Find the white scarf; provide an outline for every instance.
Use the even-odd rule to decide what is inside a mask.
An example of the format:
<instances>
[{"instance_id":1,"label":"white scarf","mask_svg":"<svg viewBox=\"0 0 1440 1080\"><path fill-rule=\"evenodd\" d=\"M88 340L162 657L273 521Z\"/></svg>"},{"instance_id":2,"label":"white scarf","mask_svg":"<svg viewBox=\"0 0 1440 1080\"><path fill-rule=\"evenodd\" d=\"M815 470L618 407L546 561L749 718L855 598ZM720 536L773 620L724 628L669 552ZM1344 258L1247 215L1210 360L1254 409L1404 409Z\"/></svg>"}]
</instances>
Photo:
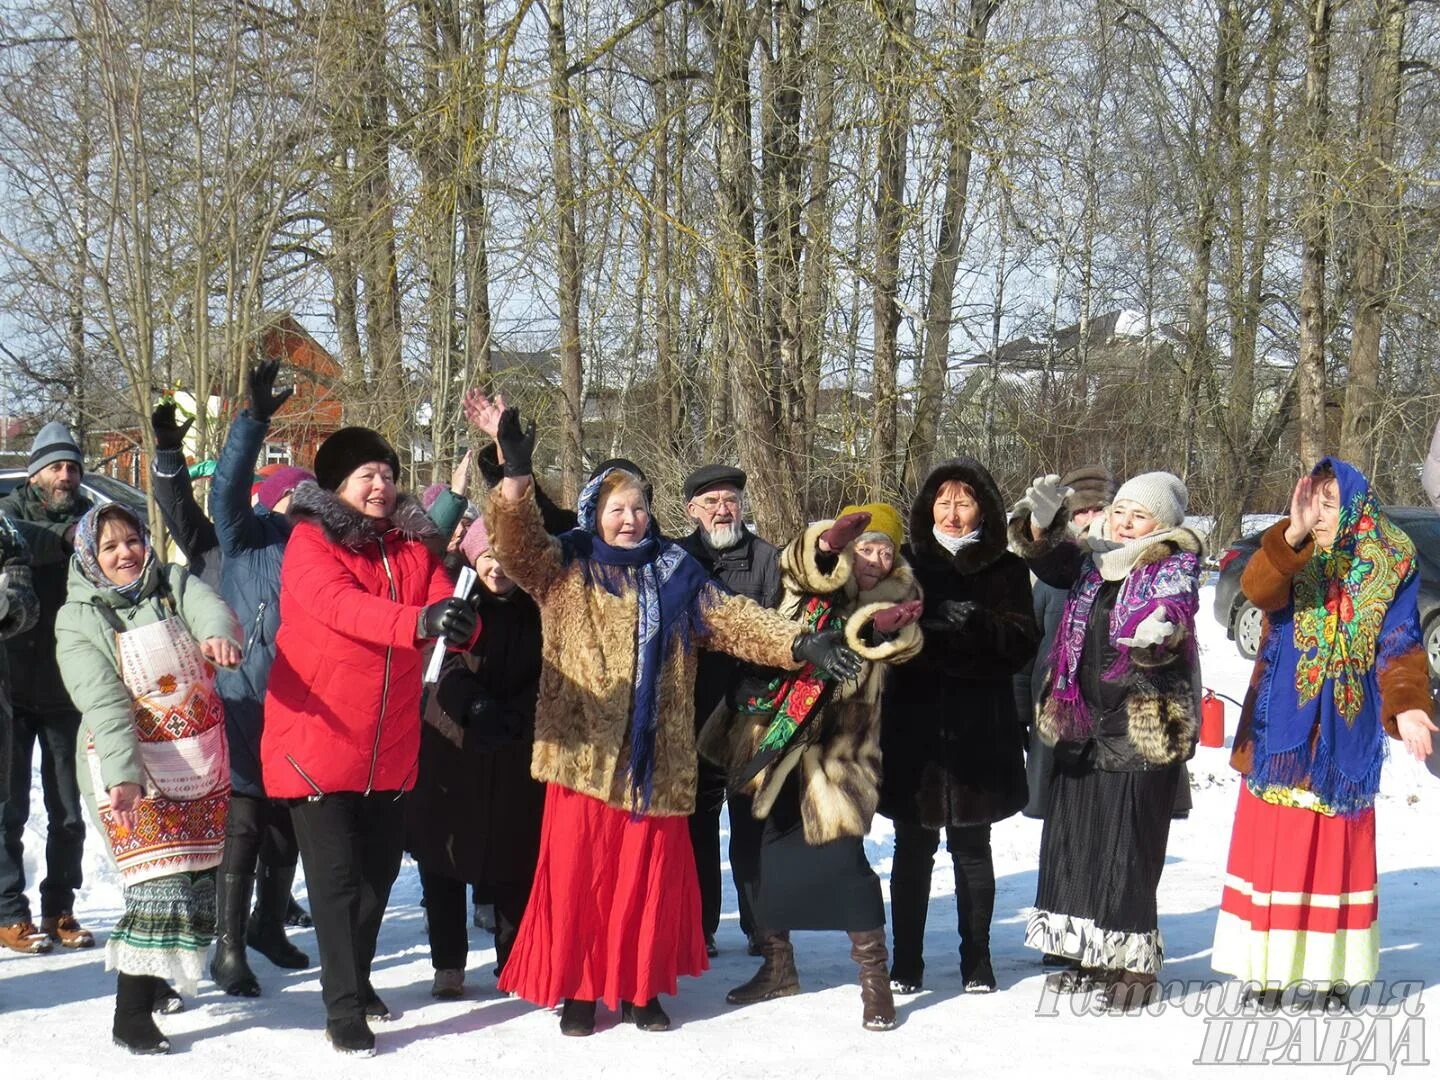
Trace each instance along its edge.
<instances>
[{"instance_id":1,"label":"white scarf","mask_svg":"<svg viewBox=\"0 0 1440 1080\"><path fill-rule=\"evenodd\" d=\"M963 548L979 542L981 529L977 529L963 536L956 537L945 533L937 526L933 526L933 537L953 556Z\"/></svg>"},{"instance_id":2,"label":"white scarf","mask_svg":"<svg viewBox=\"0 0 1440 1080\"><path fill-rule=\"evenodd\" d=\"M1098 517L1080 541L1082 547L1089 551L1104 580L1109 581L1120 581L1126 577L1142 554L1152 545L1175 539L1182 535L1190 536L1190 531L1182 526L1159 530L1131 541L1121 541L1110 538L1108 516Z\"/></svg>"}]
</instances>

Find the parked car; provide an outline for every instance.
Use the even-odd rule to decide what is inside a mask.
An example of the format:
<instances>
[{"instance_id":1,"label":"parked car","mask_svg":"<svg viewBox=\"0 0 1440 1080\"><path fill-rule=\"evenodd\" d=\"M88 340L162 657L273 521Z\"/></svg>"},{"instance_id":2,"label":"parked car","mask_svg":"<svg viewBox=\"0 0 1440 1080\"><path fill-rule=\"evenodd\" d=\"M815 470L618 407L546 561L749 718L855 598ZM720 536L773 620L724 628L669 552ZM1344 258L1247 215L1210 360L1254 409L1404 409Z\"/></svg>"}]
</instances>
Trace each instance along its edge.
<instances>
[{"instance_id":1,"label":"parked car","mask_svg":"<svg viewBox=\"0 0 1440 1080\"><path fill-rule=\"evenodd\" d=\"M101 505L116 502L121 503L138 514L142 520L148 520L146 497L145 493L124 482L100 473L84 472L80 485L83 493L94 502ZM7 495L27 480L27 470L19 467L0 469L0 497Z\"/></svg>"},{"instance_id":2,"label":"parked car","mask_svg":"<svg viewBox=\"0 0 1440 1080\"><path fill-rule=\"evenodd\" d=\"M1423 637L1433 679L1440 680L1440 511L1430 508L1396 506L1382 508L1392 521L1410 536L1416 547L1421 577L1419 604ZM1219 578L1215 589L1214 616L1225 628L1243 657L1252 660L1258 651L1264 615L1246 599L1240 589L1240 579L1245 566L1260 544L1261 532L1254 532L1237 541L1224 551L1219 558Z\"/></svg>"}]
</instances>

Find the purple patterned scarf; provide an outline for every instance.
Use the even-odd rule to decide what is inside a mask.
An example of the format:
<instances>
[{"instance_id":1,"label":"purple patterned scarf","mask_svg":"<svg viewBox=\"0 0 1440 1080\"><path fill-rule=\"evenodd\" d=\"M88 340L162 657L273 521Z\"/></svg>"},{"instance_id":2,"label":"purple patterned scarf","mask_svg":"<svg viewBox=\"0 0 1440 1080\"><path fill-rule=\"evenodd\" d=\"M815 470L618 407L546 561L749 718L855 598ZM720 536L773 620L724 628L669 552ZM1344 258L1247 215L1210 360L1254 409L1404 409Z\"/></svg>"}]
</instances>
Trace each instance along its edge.
<instances>
[{"instance_id":1,"label":"purple patterned scarf","mask_svg":"<svg viewBox=\"0 0 1440 1080\"><path fill-rule=\"evenodd\" d=\"M1123 580L1110 618L1109 637L1119 656L1101 676L1106 682L1123 680L1132 669L1131 648L1118 640L1131 637L1139 624L1156 609L1163 609L1166 619L1188 630L1180 647L1192 663L1195 659L1194 620L1198 607L1198 555L1181 550L1162 560L1132 569ZM1094 722L1082 697L1080 674L1080 662L1086 638L1086 629L1104 580L1094 559L1089 559L1081 576L1069 592L1049 658L1051 677L1050 700L1059 739L1075 742L1090 737Z\"/></svg>"}]
</instances>

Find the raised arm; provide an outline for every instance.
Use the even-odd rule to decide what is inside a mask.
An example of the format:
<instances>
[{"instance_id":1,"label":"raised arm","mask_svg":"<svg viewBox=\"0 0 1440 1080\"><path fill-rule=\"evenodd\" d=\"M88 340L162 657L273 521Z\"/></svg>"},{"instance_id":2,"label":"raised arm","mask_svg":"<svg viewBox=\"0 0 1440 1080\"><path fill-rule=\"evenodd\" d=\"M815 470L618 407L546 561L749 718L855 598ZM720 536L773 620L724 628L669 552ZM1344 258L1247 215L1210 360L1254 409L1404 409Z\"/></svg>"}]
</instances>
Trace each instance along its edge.
<instances>
[{"instance_id":1,"label":"raised arm","mask_svg":"<svg viewBox=\"0 0 1440 1080\"><path fill-rule=\"evenodd\" d=\"M210 509L223 551L228 555L265 546L269 538L251 504L250 493L257 462L272 417L293 393L293 386L275 390L280 366L278 359L256 364L249 376L249 408L237 415L232 424L213 479Z\"/></svg>"},{"instance_id":2,"label":"raised arm","mask_svg":"<svg viewBox=\"0 0 1440 1080\"><path fill-rule=\"evenodd\" d=\"M216 529L196 499L184 455L183 440L193 422L193 417L180 425L176 425L176 407L172 401L157 406L152 414L151 423L157 450L151 466L152 491L166 524L187 561L199 572L206 557L219 546Z\"/></svg>"}]
</instances>

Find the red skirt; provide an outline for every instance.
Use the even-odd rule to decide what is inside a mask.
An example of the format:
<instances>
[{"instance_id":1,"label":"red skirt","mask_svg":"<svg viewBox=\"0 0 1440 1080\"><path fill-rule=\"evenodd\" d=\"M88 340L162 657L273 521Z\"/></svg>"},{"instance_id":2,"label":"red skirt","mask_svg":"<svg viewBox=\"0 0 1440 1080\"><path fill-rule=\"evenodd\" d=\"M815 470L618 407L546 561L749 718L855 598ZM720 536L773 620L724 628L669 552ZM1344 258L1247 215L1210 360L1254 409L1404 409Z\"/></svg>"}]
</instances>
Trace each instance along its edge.
<instances>
[{"instance_id":1,"label":"red skirt","mask_svg":"<svg viewBox=\"0 0 1440 1080\"><path fill-rule=\"evenodd\" d=\"M1378 975L1379 934L1374 810L1369 809L1348 819L1263 801L1241 784L1212 957L1213 968L1278 989L1303 981L1319 986L1365 983Z\"/></svg>"},{"instance_id":2,"label":"red skirt","mask_svg":"<svg viewBox=\"0 0 1440 1080\"><path fill-rule=\"evenodd\" d=\"M548 1008L567 998L602 1001L614 1010L624 1001L644 1003L661 994L676 994L679 975L699 976L709 967L701 921L701 902L687 818L680 816L633 817L596 799L550 783L547 788L539 856L532 890L514 946L502 972L498 988Z\"/></svg>"}]
</instances>

